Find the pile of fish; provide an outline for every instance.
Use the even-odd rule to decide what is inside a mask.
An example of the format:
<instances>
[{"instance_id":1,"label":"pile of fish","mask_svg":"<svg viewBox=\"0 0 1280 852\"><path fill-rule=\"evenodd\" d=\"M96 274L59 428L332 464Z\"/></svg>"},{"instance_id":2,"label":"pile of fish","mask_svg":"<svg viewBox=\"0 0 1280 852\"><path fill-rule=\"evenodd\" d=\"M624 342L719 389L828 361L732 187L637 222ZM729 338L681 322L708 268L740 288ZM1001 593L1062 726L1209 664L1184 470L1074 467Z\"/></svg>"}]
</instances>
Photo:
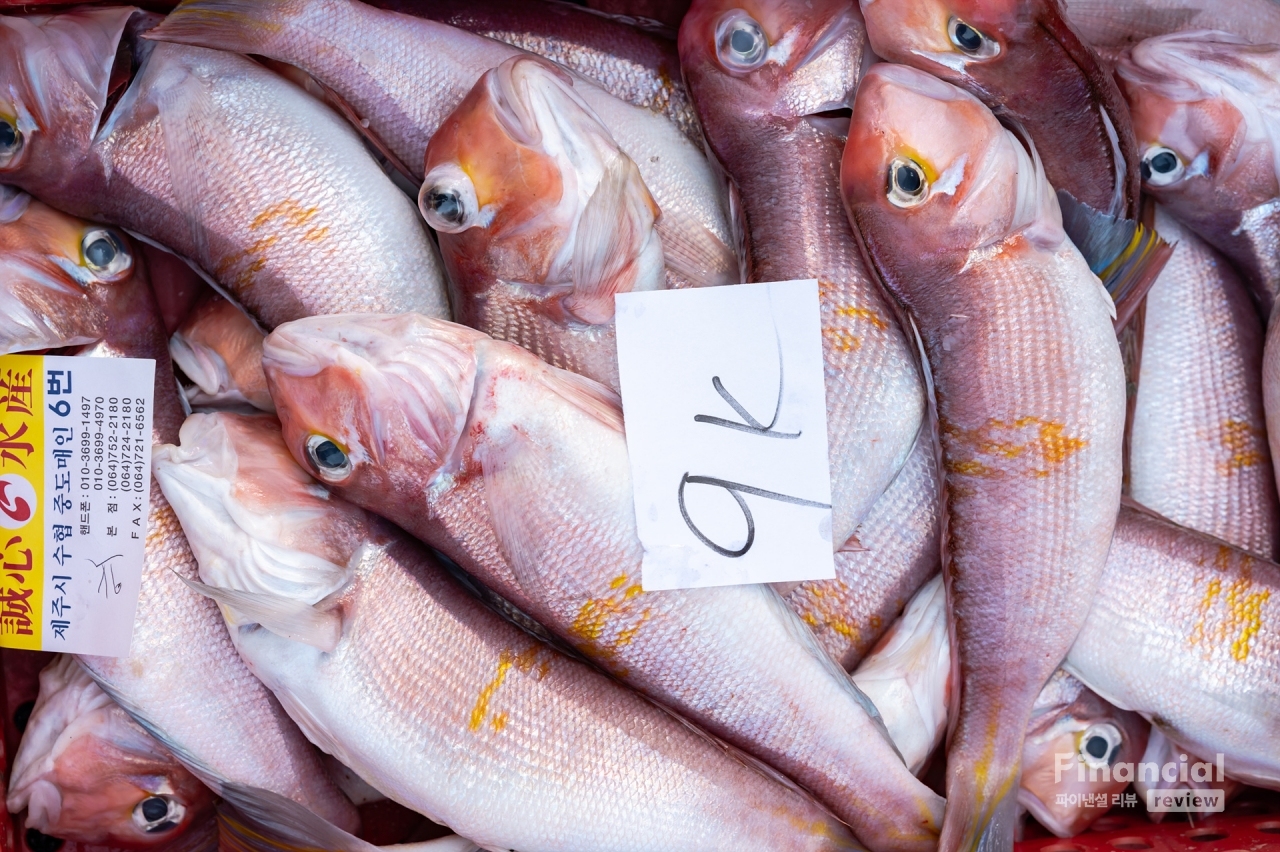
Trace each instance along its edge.
<instances>
[{"instance_id":1,"label":"pile of fish","mask_svg":"<svg viewBox=\"0 0 1280 852\"><path fill-rule=\"evenodd\" d=\"M1030 818L1064 838L1085 830L1124 790L1280 788L1280 510L1272 448L1280 439L1280 331L1269 321L1280 292L1280 2L1262 0L609 0L596 9L550 0L190 0L0 14L0 351L155 359L154 472L141 597L129 657L57 657L46 670L8 782L7 805L34 834L123 847L211 843L214 814L229 848L367 849L357 804L386 798L455 832L421 848L578 852L666 850L1010 850ZM620 293L794 279L819 280L836 572L833 581L645 592L620 398L613 297ZM1181 777L1135 777L1140 763L1181 766Z\"/></svg>"}]
</instances>

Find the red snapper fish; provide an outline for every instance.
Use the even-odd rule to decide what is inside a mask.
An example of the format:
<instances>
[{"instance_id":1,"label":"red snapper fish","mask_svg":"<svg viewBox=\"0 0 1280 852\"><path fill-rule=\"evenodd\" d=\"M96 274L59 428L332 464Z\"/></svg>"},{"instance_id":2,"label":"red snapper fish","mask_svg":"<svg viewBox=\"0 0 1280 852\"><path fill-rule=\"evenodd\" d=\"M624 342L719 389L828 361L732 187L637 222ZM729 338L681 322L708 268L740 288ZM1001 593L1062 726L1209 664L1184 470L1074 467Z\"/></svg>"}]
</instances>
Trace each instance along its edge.
<instances>
[{"instance_id":1,"label":"red snapper fish","mask_svg":"<svg viewBox=\"0 0 1280 852\"><path fill-rule=\"evenodd\" d=\"M70 656L58 657L40 673L40 691L13 762L7 804L11 813L27 810L25 825L44 834L87 844L143 849L169 843L213 812L214 796L155 739L116 704Z\"/></svg>"},{"instance_id":2,"label":"red snapper fish","mask_svg":"<svg viewBox=\"0 0 1280 852\"><path fill-rule=\"evenodd\" d=\"M1035 155L974 96L921 71L899 65L876 65L865 76L858 93L841 175L843 194L870 261L911 318L932 374L947 506L943 560L957 657L959 694L948 750L947 811L939 849L1007 848L1012 842L1024 736L1038 693L1066 654L1084 622L1104 567L1121 496L1125 379L1113 325L1113 301L1064 232L1057 200Z\"/></svg>"}]
</instances>

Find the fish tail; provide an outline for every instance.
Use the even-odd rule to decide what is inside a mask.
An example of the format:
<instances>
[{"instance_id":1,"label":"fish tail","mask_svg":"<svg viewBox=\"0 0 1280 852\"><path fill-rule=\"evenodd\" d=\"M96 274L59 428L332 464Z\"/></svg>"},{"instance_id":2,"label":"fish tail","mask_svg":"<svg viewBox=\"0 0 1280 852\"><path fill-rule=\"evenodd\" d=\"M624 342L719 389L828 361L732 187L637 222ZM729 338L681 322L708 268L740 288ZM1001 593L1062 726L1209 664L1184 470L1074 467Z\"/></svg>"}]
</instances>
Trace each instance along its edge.
<instances>
[{"instance_id":1,"label":"fish tail","mask_svg":"<svg viewBox=\"0 0 1280 852\"><path fill-rule=\"evenodd\" d=\"M1113 299L1116 307L1115 327L1120 330L1130 321L1172 254L1173 246L1163 240L1154 228L1139 221L1127 219L1101 212L1077 200L1068 192L1061 189L1058 193L1064 229Z\"/></svg>"},{"instance_id":2,"label":"fish tail","mask_svg":"<svg viewBox=\"0 0 1280 852\"><path fill-rule=\"evenodd\" d=\"M948 769L946 809L938 852L1007 852L1012 849L1018 814L1017 797L1020 783L1022 736L1008 736L1016 723L1009 713L987 720L978 732L961 720L947 754ZM970 725L977 720L969 719ZM1025 724L1019 730L1025 731Z\"/></svg>"},{"instance_id":3,"label":"fish tail","mask_svg":"<svg viewBox=\"0 0 1280 852\"><path fill-rule=\"evenodd\" d=\"M256 53L279 58L273 45L286 29L290 19L302 14L304 4L296 0L185 0L157 26L146 33L146 38L245 54Z\"/></svg>"},{"instance_id":4,"label":"fish tail","mask_svg":"<svg viewBox=\"0 0 1280 852\"><path fill-rule=\"evenodd\" d=\"M1017 787L1016 782L993 799L988 799L981 795L962 798L952 789L948 789L946 819L937 852L1006 852L1013 849L1018 818Z\"/></svg>"}]
</instances>

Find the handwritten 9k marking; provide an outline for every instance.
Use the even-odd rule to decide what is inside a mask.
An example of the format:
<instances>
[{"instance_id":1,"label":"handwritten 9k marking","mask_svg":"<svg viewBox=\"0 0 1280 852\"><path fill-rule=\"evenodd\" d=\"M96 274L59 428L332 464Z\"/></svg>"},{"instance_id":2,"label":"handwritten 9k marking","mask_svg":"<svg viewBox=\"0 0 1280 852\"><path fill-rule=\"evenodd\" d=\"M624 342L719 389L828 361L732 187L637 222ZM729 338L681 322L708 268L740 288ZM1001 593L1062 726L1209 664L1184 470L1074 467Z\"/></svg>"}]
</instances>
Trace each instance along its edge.
<instances>
[{"instance_id":1,"label":"handwritten 9k marking","mask_svg":"<svg viewBox=\"0 0 1280 852\"><path fill-rule=\"evenodd\" d=\"M744 493L791 504L815 508L831 508L830 504L826 504L794 497L716 478L690 475L686 472L681 480L678 492L679 507L685 523L698 539L715 552L725 557L736 558L745 555L753 545L755 537L755 528L753 516L745 500L741 495ZM690 517L686 507L684 494L686 483L713 485L723 488L733 497L743 514L748 530L745 544L740 549L732 550L722 547L714 542L697 528Z\"/></svg>"},{"instance_id":2,"label":"handwritten 9k marking","mask_svg":"<svg viewBox=\"0 0 1280 852\"><path fill-rule=\"evenodd\" d=\"M689 529L700 541L714 552L729 559L743 557L754 545L756 530L753 515L742 494L747 494L799 506L830 509L831 505L790 496L743 484L707 476L694 476L685 471L678 488L678 503L682 518ZM747 526L746 541L740 549L730 549L719 545L702 532L691 519L685 502L685 489L688 484L711 485L725 489L734 499L742 513ZM780 339L778 339L779 377L778 393L772 419L767 426L762 424L726 389L718 375L712 378L713 389L744 419L745 423L739 423L722 418L699 414L694 417L695 422L704 423L771 438L798 439L802 432L784 433L772 431L778 420L783 399L784 381L783 359Z\"/></svg>"},{"instance_id":3,"label":"handwritten 9k marking","mask_svg":"<svg viewBox=\"0 0 1280 852\"><path fill-rule=\"evenodd\" d=\"M746 423L739 423L722 418L703 414L695 415L694 421L765 436L784 439L798 439L802 432L784 433L772 431L778 420L783 398L784 383L783 356L780 339L775 325L775 338L777 347L779 366L779 385L773 418L767 426L763 425L747 411L745 407L725 388L719 376L713 376L712 381L713 387L719 395Z\"/></svg>"}]
</instances>

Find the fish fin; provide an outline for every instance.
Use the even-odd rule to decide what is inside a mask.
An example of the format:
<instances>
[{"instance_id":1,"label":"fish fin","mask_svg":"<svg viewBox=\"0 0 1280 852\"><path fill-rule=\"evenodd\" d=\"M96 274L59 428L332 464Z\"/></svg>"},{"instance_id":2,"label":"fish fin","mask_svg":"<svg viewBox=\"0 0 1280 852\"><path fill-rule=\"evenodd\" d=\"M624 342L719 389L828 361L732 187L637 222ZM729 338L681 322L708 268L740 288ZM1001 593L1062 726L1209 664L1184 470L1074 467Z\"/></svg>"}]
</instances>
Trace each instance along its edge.
<instances>
[{"instance_id":1,"label":"fish fin","mask_svg":"<svg viewBox=\"0 0 1280 852\"><path fill-rule=\"evenodd\" d=\"M522 433L513 433L508 442L499 448L489 441L475 451L475 457L481 464L485 498L494 532L501 550L517 582L529 598L536 601L547 600L547 588L541 573L542 553L532 542L537 539L529 534L527 505L528 495L538 493L540 485L536 462L530 465L530 459L544 452Z\"/></svg>"},{"instance_id":2,"label":"fish fin","mask_svg":"<svg viewBox=\"0 0 1280 852\"><path fill-rule=\"evenodd\" d=\"M222 786L221 794L224 802L218 806L217 815L222 842L221 848L243 852L314 852L319 849L334 852L376 852L378 848L336 827L300 804L276 793L248 785L230 782Z\"/></svg>"},{"instance_id":3,"label":"fish fin","mask_svg":"<svg viewBox=\"0 0 1280 852\"><path fill-rule=\"evenodd\" d=\"M1064 230L1082 254L1092 271L1099 277L1115 305L1115 326L1122 329L1130 320L1172 255L1173 246L1163 240L1154 229L1136 220L1125 219L1101 212L1077 200L1067 191L1059 190L1057 194L1062 213Z\"/></svg>"},{"instance_id":4,"label":"fish fin","mask_svg":"<svg viewBox=\"0 0 1280 852\"><path fill-rule=\"evenodd\" d=\"M184 0L161 23L143 35L146 39L192 45L235 53L273 55L268 44L285 29L285 23L299 5L295 0Z\"/></svg>"},{"instance_id":5,"label":"fish fin","mask_svg":"<svg viewBox=\"0 0 1280 852\"><path fill-rule=\"evenodd\" d=\"M663 253L666 267L691 287L717 286L741 283L741 278L736 252L702 224L691 219L683 219L664 211L656 226L662 241Z\"/></svg>"},{"instance_id":6,"label":"fish fin","mask_svg":"<svg viewBox=\"0 0 1280 852\"><path fill-rule=\"evenodd\" d=\"M78 661L104 692L136 722L168 751L199 780L216 793L220 794L224 786L224 779L217 774L206 764L198 759L180 743L168 735L164 729L154 724L146 717L141 706L133 702L128 695L117 690L111 682L99 676L92 663L92 658L77 657Z\"/></svg>"},{"instance_id":7,"label":"fish fin","mask_svg":"<svg viewBox=\"0 0 1280 852\"><path fill-rule=\"evenodd\" d=\"M1015 785L1012 791L1006 794L995 804L978 840L974 852L1006 852L1014 847L1014 838L1019 822L1017 795L1020 785Z\"/></svg>"},{"instance_id":8,"label":"fish fin","mask_svg":"<svg viewBox=\"0 0 1280 852\"><path fill-rule=\"evenodd\" d=\"M870 550L860 541L856 530L844 543L837 548L836 553L852 553L867 552Z\"/></svg>"},{"instance_id":9,"label":"fish fin","mask_svg":"<svg viewBox=\"0 0 1280 852\"><path fill-rule=\"evenodd\" d=\"M618 394L606 386L594 380L566 370L548 366L542 370L540 377L542 384L557 395L606 426L618 432L623 432L623 417L620 398Z\"/></svg>"},{"instance_id":10,"label":"fish fin","mask_svg":"<svg viewBox=\"0 0 1280 852\"><path fill-rule=\"evenodd\" d=\"M307 644L327 653L333 651L342 635L342 619L337 609L322 611L311 605L278 596L210 586L178 575L182 582L194 591L212 599L221 606L231 610L282 638Z\"/></svg>"},{"instance_id":11,"label":"fish fin","mask_svg":"<svg viewBox=\"0 0 1280 852\"><path fill-rule=\"evenodd\" d=\"M575 234L572 264L573 290L563 301L565 309L579 320L593 324L604 324L612 321L615 312L614 297L616 293L661 288L663 271L661 242L653 229L658 210L633 161L620 153L607 164L603 177L582 211Z\"/></svg>"}]
</instances>

